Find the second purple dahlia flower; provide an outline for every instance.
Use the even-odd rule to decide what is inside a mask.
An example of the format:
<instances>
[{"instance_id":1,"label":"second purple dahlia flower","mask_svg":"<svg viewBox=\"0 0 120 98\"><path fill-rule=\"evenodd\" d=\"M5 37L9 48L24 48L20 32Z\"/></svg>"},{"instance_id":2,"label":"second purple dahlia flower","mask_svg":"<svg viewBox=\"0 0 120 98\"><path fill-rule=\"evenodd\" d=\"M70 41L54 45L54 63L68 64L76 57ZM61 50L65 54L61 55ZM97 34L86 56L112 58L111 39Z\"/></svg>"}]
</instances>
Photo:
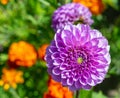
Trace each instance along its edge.
<instances>
[{"instance_id":1,"label":"second purple dahlia flower","mask_svg":"<svg viewBox=\"0 0 120 98\"><path fill-rule=\"evenodd\" d=\"M73 24L81 23L90 25L94 22L93 21L91 18L92 15L88 8L80 4L76 3L70 3L65 5L64 5L58 8L54 13L52 19L52 26L55 31L60 28L63 28L65 25L70 23Z\"/></svg>"},{"instance_id":2,"label":"second purple dahlia flower","mask_svg":"<svg viewBox=\"0 0 120 98\"><path fill-rule=\"evenodd\" d=\"M83 25L78 24L80 25L66 25L64 29L58 30L56 34L55 35L54 39L49 47L47 48L46 55L45 59L46 59L48 70L48 72L52 77L55 80L62 83L62 85L67 86L68 86L70 90L86 89L90 89L93 86L102 82L105 77L107 71L111 60L110 57L109 50L110 46L108 45L108 41L102 35L99 31L93 29L93 30L87 25Z\"/></svg>"}]
</instances>

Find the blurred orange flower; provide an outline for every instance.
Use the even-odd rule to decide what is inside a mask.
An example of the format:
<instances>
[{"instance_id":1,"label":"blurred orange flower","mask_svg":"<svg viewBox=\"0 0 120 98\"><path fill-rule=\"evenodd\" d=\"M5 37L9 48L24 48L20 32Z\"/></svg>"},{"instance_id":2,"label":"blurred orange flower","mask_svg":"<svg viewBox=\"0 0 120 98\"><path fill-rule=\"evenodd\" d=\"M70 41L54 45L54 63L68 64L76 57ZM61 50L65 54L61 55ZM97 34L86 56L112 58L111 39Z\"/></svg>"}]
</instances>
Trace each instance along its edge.
<instances>
[{"instance_id":1,"label":"blurred orange flower","mask_svg":"<svg viewBox=\"0 0 120 98\"><path fill-rule=\"evenodd\" d=\"M73 92L70 91L67 87L63 87L59 82L57 82L50 78L48 82L48 92L44 93L44 98L73 98Z\"/></svg>"},{"instance_id":2,"label":"blurred orange flower","mask_svg":"<svg viewBox=\"0 0 120 98\"><path fill-rule=\"evenodd\" d=\"M46 44L43 44L38 50L38 55L41 60L44 60L45 52L46 54L46 48L50 45Z\"/></svg>"},{"instance_id":3,"label":"blurred orange flower","mask_svg":"<svg viewBox=\"0 0 120 98\"><path fill-rule=\"evenodd\" d=\"M80 3L84 5L89 8L92 13L96 15L101 14L105 8L104 4L103 4L102 0L73 0L73 2L78 3Z\"/></svg>"},{"instance_id":4,"label":"blurred orange flower","mask_svg":"<svg viewBox=\"0 0 120 98\"><path fill-rule=\"evenodd\" d=\"M23 83L24 81L23 77L22 79L23 72L22 71L18 71L14 69L10 69L4 68L2 69L2 73L3 73L1 78L0 81L0 86L3 86L5 90L7 90L11 87L16 88L18 83Z\"/></svg>"},{"instance_id":5,"label":"blurred orange flower","mask_svg":"<svg viewBox=\"0 0 120 98\"><path fill-rule=\"evenodd\" d=\"M34 47L30 44L24 41L21 41L17 43L14 43L10 46L8 55L9 59L9 61L14 63L19 66L23 66L30 67L34 64L35 64L35 63L37 59L37 53Z\"/></svg>"},{"instance_id":6,"label":"blurred orange flower","mask_svg":"<svg viewBox=\"0 0 120 98\"><path fill-rule=\"evenodd\" d=\"M9 0L0 0L1 4L6 5L7 4Z\"/></svg>"}]
</instances>

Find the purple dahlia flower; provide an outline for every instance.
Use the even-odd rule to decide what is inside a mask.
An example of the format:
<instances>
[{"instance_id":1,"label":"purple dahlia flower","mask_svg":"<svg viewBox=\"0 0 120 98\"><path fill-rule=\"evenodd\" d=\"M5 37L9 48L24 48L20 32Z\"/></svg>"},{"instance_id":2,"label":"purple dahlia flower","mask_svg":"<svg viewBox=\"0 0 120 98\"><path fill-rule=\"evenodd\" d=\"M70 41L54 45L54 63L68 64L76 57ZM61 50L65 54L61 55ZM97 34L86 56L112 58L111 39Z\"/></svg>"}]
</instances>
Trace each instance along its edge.
<instances>
[{"instance_id":1,"label":"purple dahlia flower","mask_svg":"<svg viewBox=\"0 0 120 98\"><path fill-rule=\"evenodd\" d=\"M94 22L93 21L91 18L92 15L88 8L80 4L76 3L70 3L65 5L64 5L57 9L54 13L52 19L52 26L55 31L60 28L63 28L65 25L70 23L73 24L81 23L90 25Z\"/></svg>"},{"instance_id":2,"label":"purple dahlia flower","mask_svg":"<svg viewBox=\"0 0 120 98\"><path fill-rule=\"evenodd\" d=\"M50 45L47 49L45 59L47 63L48 71L48 72L52 77L55 80L62 83L62 85L67 86L68 86L70 90L86 89L90 89L93 86L102 82L105 77L107 71L111 60L110 57L109 50L110 46L108 45L108 41L104 38L100 32L94 29L92 30L89 25L77 24L79 25L66 25L64 29L59 29L55 35L54 39Z\"/></svg>"}]
</instances>

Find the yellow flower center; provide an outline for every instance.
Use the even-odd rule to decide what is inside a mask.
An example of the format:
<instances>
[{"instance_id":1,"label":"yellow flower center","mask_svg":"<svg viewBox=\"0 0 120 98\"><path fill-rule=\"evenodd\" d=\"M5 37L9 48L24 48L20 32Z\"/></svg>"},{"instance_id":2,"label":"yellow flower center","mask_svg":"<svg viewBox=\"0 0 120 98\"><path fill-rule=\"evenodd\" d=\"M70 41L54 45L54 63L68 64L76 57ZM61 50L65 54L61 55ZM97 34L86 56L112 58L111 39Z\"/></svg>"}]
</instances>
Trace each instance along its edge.
<instances>
[{"instance_id":1,"label":"yellow flower center","mask_svg":"<svg viewBox=\"0 0 120 98\"><path fill-rule=\"evenodd\" d=\"M80 58L77 58L77 63L80 64L83 62L83 58L82 57L78 57Z\"/></svg>"},{"instance_id":2,"label":"yellow flower center","mask_svg":"<svg viewBox=\"0 0 120 98\"><path fill-rule=\"evenodd\" d=\"M75 21L74 24L76 25L80 23L83 23L84 25L84 17L80 17L79 20Z\"/></svg>"}]
</instances>

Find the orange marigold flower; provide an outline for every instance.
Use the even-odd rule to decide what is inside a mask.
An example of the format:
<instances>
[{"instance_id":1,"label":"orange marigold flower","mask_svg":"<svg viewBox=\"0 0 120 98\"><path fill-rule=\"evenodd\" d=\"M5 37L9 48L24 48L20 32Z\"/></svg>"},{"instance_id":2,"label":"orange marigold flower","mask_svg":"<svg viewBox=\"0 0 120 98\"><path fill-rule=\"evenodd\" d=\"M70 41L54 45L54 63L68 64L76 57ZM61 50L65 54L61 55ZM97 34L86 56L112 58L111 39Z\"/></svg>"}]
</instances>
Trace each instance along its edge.
<instances>
[{"instance_id":1,"label":"orange marigold flower","mask_svg":"<svg viewBox=\"0 0 120 98\"><path fill-rule=\"evenodd\" d=\"M80 3L84 5L89 8L92 13L96 15L101 14L105 8L103 3L102 0L73 0L73 2L78 3Z\"/></svg>"},{"instance_id":2,"label":"orange marigold flower","mask_svg":"<svg viewBox=\"0 0 120 98\"><path fill-rule=\"evenodd\" d=\"M44 60L45 52L46 54L46 48L50 45L46 44L43 44L38 50L38 55L40 59Z\"/></svg>"},{"instance_id":3,"label":"orange marigold flower","mask_svg":"<svg viewBox=\"0 0 120 98\"><path fill-rule=\"evenodd\" d=\"M0 86L3 86L4 89L7 90L11 87L13 87L15 89L16 88L18 83L23 83L24 81L23 76L22 78L23 72L22 71L18 71L14 69L10 69L4 68L2 69L2 73L3 73L1 78L0 81Z\"/></svg>"},{"instance_id":4,"label":"orange marigold flower","mask_svg":"<svg viewBox=\"0 0 120 98\"><path fill-rule=\"evenodd\" d=\"M24 41L21 41L17 43L14 43L10 46L8 55L9 59L9 61L14 63L19 66L23 66L30 67L36 62L37 58L37 53L34 47L30 44Z\"/></svg>"},{"instance_id":5,"label":"orange marigold flower","mask_svg":"<svg viewBox=\"0 0 120 98\"><path fill-rule=\"evenodd\" d=\"M63 87L59 82L57 82L50 78L48 82L48 92L44 93L44 98L73 98L73 92L70 91L67 87Z\"/></svg>"},{"instance_id":6,"label":"orange marigold flower","mask_svg":"<svg viewBox=\"0 0 120 98\"><path fill-rule=\"evenodd\" d=\"M0 0L1 4L6 5L7 4L9 0Z\"/></svg>"}]
</instances>

